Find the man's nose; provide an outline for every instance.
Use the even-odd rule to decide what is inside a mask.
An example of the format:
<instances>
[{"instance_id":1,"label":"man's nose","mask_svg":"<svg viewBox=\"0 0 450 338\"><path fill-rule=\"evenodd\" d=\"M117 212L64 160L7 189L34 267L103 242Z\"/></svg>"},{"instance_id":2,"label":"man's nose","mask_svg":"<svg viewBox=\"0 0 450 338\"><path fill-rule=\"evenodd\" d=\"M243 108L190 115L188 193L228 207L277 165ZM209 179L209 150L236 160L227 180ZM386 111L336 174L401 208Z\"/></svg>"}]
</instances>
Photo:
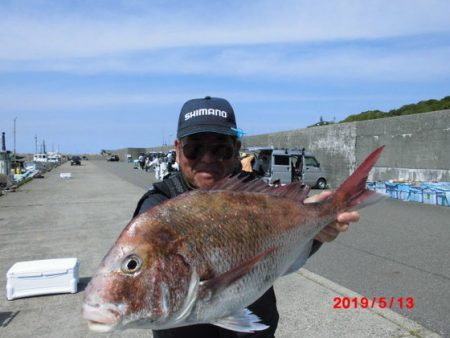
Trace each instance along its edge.
<instances>
[{"instance_id":1,"label":"man's nose","mask_svg":"<svg viewBox=\"0 0 450 338\"><path fill-rule=\"evenodd\" d=\"M201 154L200 159L200 161L208 163L217 161L218 159L217 155L212 152L211 149L205 149L205 151Z\"/></svg>"},{"instance_id":2,"label":"man's nose","mask_svg":"<svg viewBox=\"0 0 450 338\"><path fill-rule=\"evenodd\" d=\"M215 152L210 148L205 148L200 157L200 161L207 163L215 162L219 160L218 154Z\"/></svg>"}]
</instances>

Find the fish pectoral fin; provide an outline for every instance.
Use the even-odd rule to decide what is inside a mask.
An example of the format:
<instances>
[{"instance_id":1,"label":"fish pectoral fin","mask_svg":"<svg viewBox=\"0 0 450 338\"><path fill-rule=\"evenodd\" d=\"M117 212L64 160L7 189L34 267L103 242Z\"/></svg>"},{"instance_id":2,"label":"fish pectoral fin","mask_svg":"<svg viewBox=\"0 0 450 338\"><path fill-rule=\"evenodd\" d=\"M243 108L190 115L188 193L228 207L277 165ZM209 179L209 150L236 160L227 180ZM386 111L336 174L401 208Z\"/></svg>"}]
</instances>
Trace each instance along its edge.
<instances>
[{"instance_id":1,"label":"fish pectoral fin","mask_svg":"<svg viewBox=\"0 0 450 338\"><path fill-rule=\"evenodd\" d=\"M210 279L202 281L200 284L202 294L208 294L213 293L217 291L226 287L237 280L242 277L250 271L257 263L277 249L276 247L274 248L270 248L235 267L228 271Z\"/></svg>"},{"instance_id":2,"label":"fish pectoral fin","mask_svg":"<svg viewBox=\"0 0 450 338\"><path fill-rule=\"evenodd\" d=\"M252 333L256 331L262 331L270 327L260 322L261 320L259 317L246 308L239 311L228 317L222 318L210 324L234 331L241 332Z\"/></svg>"},{"instance_id":3,"label":"fish pectoral fin","mask_svg":"<svg viewBox=\"0 0 450 338\"><path fill-rule=\"evenodd\" d=\"M182 321L187 318L190 314L193 308L198 297L199 281L199 277L196 271L194 270L192 274L191 279L189 286L188 293L182 308L178 314L174 321L177 323Z\"/></svg>"}]
</instances>

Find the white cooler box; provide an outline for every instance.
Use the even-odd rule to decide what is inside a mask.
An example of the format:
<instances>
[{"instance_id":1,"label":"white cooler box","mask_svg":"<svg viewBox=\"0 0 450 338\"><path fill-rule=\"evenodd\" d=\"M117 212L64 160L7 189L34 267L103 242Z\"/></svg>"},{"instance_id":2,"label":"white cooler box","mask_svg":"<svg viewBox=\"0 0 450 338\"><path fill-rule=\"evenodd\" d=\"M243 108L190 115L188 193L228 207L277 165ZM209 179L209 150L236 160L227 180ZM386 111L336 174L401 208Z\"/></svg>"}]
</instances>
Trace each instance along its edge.
<instances>
[{"instance_id":1,"label":"white cooler box","mask_svg":"<svg viewBox=\"0 0 450 338\"><path fill-rule=\"evenodd\" d=\"M67 179L68 179L72 178L72 174L70 173L60 173L60 178Z\"/></svg>"},{"instance_id":2,"label":"white cooler box","mask_svg":"<svg viewBox=\"0 0 450 338\"><path fill-rule=\"evenodd\" d=\"M7 271L7 299L10 300L17 298L48 294L63 293L76 293L79 276L79 263L77 258L65 258L61 259L54 259L20 262L16 263Z\"/></svg>"}]
</instances>

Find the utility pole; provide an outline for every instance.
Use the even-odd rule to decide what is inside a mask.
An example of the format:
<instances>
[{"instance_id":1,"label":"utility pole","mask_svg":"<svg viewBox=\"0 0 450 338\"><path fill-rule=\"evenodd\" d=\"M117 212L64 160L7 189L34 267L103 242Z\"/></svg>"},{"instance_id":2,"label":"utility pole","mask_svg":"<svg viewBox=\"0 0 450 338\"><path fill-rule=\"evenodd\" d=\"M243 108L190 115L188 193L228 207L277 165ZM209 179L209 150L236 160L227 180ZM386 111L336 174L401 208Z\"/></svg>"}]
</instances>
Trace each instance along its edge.
<instances>
[{"instance_id":1,"label":"utility pole","mask_svg":"<svg viewBox=\"0 0 450 338\"><path fill-rule=\"evenodd\" d=\"M15 117L14 120L14 156L16 153L16 123L17 117Z\"/></svg>"},{"instance_id":2,"label":"utility pole","mask_svg":"<svg viewBox=\"0 0 450 338\"><path fill-rule=\"evenodd\" d=\"M14 120L14 131L13 129L14 135L14 143L13 156L14 166L14 170L16 170L16 123L17 117L15 117Z\"/></svg>"}]
</instances>

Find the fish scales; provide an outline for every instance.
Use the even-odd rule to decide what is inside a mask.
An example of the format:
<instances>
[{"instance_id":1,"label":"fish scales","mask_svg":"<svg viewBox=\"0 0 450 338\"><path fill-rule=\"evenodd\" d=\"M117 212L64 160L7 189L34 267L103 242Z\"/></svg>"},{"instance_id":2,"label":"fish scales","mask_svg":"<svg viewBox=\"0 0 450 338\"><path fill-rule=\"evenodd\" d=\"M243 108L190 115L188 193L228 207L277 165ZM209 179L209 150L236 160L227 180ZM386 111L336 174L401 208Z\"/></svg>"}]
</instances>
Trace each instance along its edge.
<instances>
[{"instance_id":1,"label":"fish scales","mask_svg":"<svg viewBox=\"0 0 450 338\"><path fill-rule=\"evenodd\" d=\"M215 267L218 273L226 271L233 263L249 258L266 249L285 232L314 217L312 210L302 211L298 203L284 199L257 193L236 193L228 191L218 192L196 192L192 193L186 204L180 204L174 200L163 208L162 214L170 210L171 217L167 220L167 228L173 229L179 237L191 243L192 248L196 249L197 257L202 257L205 252L212 251L216 248L224 250L237 250L239 255L225 254L220 258L230 257L229 263L223 261ZM160 214L159 209L154 216L158 218ZM239 215L246 215L246 217L239 217Z\"/></svg>"},{"instance_id":2,"label":"fish scales","mask_svg":"<svg viewBox=\"0 0 450 338\"><path fill-rule=\"evenodd\" d=\"M189 263L198 271L201 280L210 279L223 273L264 251L274 247L281 251L268 256L261 262L243 279L205 303L199 302L194 310L196 314L192 320L213 318L221 309L224 304L233 304L229 311L248 305L248 299L241 297L242 293L261 295L273 282L280 270L287 270L289 261L299 254L299 250L292 250L292 247L299 245L298 238L302 238L304 242L309 241L317 224L307 220L314 220L321 208L305 208L296 201L260 193L221 191L195 191L181 199L186 202L180 203L175 198L162 207L157 207L153 210L155 219L165 223L159 228L162 233L170 232L172 240L182 240L193 254ZM142 231L153 222L141 223ZM330 219L322 219L322 223L327 224ZM273 266L280 267L271 273ZM245 214L247 217L238 217Z\"/></svg>"}]
</instances>

